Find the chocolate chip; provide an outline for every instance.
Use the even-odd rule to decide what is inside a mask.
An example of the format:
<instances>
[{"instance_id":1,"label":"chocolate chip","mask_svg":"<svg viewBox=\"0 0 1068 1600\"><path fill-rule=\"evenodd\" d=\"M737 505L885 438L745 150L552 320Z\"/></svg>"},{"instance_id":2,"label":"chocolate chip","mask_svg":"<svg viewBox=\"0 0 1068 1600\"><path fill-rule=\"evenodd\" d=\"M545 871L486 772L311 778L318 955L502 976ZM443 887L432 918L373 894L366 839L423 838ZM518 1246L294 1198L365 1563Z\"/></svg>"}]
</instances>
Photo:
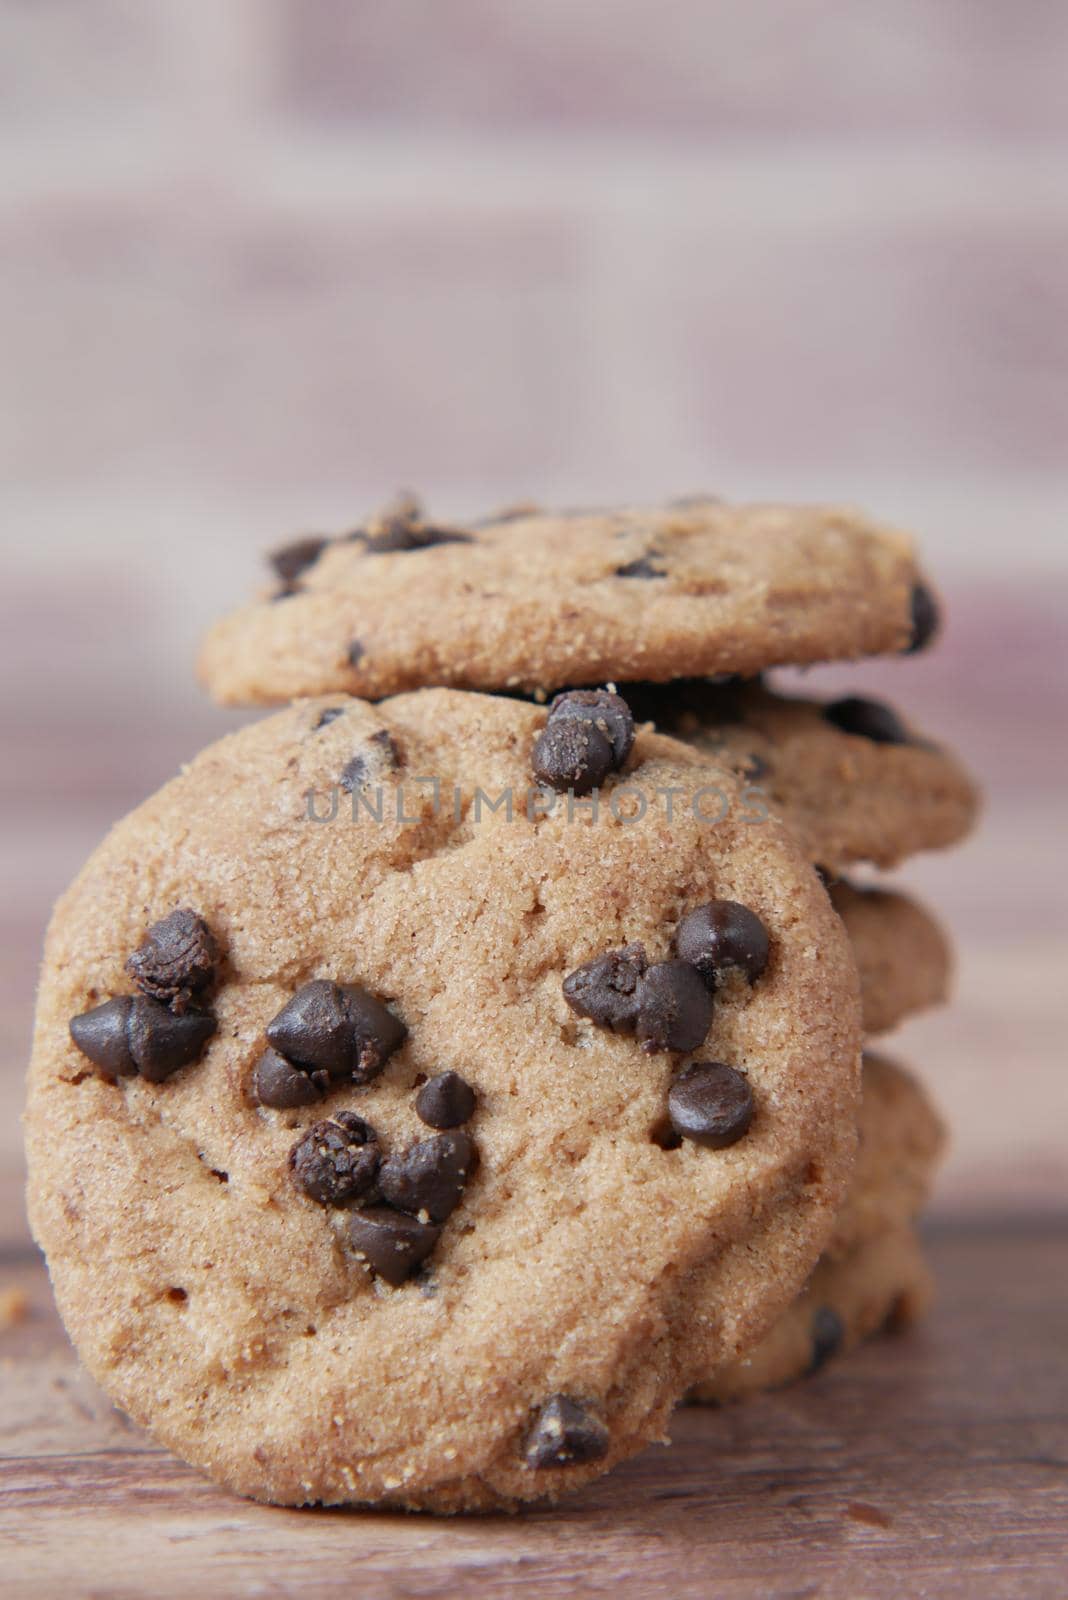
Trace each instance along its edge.
<instances>
[{"instance_id":1,"label":"chocolate chip","mask_svg":"<svg viewBox=\"0 0 1068 1600\"><path fill-rule=\"evenodd\" d=\"M683 1137L710 1148L726 1148L743 1137L750 1127L754 1113L753 1093L744 1075L722 1063L693 1063L681 1072L671 1085L668 1096L669 1117L674 1128Z\"/></svg>"},{"instance_id":2,"label":"chocolate chip","mask_svg":"<svg viewBox=\"0 0 1068 1600\"><path fill-rule=\"evenodd\" d=\"M339 780L339 786L345 793L351 793L365 785L376 772L380 775L396 769L400 763L400 753L395 741L387 729L381 729L371 736L369 742L371 749L357 754L343 767Z\"/></svg>"},{"instance_id":3,"label":"chocolate chip","mask_svg":"<svg viewBox=\"0 0 1068 1600\"><path fill-rule=\"evenodd\" d=\"M260 1057L253 1072L250 1088L250 1097L253 1102L275 1109L291 1109L314 1103L321 1099L329 1086L329 1075L322 1071L306 1072L295 1066L276 1050L268 1049Z\"/></svg>"},{"instance_id":4,"label":"chocolate chip","mask_svg":"<svg viewBox=\"0 0 1068 1600\"><path fill-rule=\"evenodd\" d=\"M348 646L347 654L348 664L353 667L357 667L364 657L366 653L365 648L360 640L354 638Z\"/></svg>"},{"instance_id":5,"label":"chocolate chip","mask_svg":"<svg viewBox=\"0 0 1068 1600\"><path fill-rule=\"evenodd\" d=\"M364 537L366 549L373 554L421 550L440 543L472 543L470 535L457 529L431 525L424 521L419 503L413 496L404 496L393 508L373 519Z\"/></svg>"},{"instance_id":6,"label":"chocolate chip","mask_svg":"<svg viewBox=\"0 0 1068 1600\"><path fill-rule=\"evenodd\" d=\"M812 1374L820 1370L840 1349L845 1335L844 1325L839 1315L829 1306L818 1307L813 1316L811 1327L812 1350L808 1373Z\"/></svg>"},{"instance_id":7,"label":"chocolate chip","mask_svg":"<svg viewBox=\"0 0 1068 1600\"><path fill-rule=\"evenodd\" d=\"M374 1272L392 1286L398 1286L407 1280L432 1251L440 1235L440 1227L389 1208L375 1206L353 1211L349 1225L350 1240L354 1251Z\"/></svg>"},{"instance_id":8,"label":"chocolate chip","mask_svg":"<svg viewBox=\"0 0 1068 1600\"><path fill-rule=\"evenodd\" d=\"M329 725L344 714L344 707L328 707L322 711L315 722L313 731L317 731Z\"/></svg>"},{"instance_id":9,"label":"chocolate chip","mask_svg":"<svg viewBox=\"0 0 1068 1600\"><path fill-rule=\"evenodd\" d=\"M614 766L612 748L607 738L591 723L564 719L556 722L549 722L535 743L532 754L532 770L539 781L560 792L571 790L578 796L598 787Z\"/></svg>"},{"instance_id":10,"label":"chocolate chip","mask_svg":"<svg viewBox=\"0 0 1068 1600\"><path fill-rule=\"evenodd\" d=\"M922 651L930 644L939 630L941 619L938 604L932 592L924 583L914 585L910 598L911 640L903 653L912 654Z\"/></svg>"},{"instance_id":11,"label":"chocolate chip","mask_svg":"<svg viewBox=\"0 0 1068 1600\"><path fill-rule=\"evenodd\" d=\"M391 1054L399 1047L407 1034L406 1026L372 995L359 985L339 985L328 980L315 980L303 985L266 1027L267 1041L297 1066L309 1071L323 1070L333 1079L347 1078L356 1083L366 1083L379 1074Z\"/></svg>"},{"instance_id":12,"label":"chocolate chip","mask_svg":"<svg viewBox=\"0 0 1068 1600\"><path fill-rule=\"evenodd\" d=\"M137 1073L137 1065L130 1051L127 1028L134 998L122 995L71 1019L69 1025L70 1036L79 1050L106 1074L115 1077L129 1076Z\"/></svg>"},{"instance_id":13,"label":"chocolate chip","mask_svg":"<svg viewBox=\"0 0 1068 1600\"><path fill-rule=\"evenodd\" d=\"M823 712L825 719L844 732L884 744L907 744L910 736L894 711L884 703L863 697L851 696L824 705Z\"/></svg>"},{"instance_id":14,"label":"chocolate chip","mask_svg":"<svg viewBox=\"0 0 1068 1600\"><path fill-rule=\"evenodd\" d=\"M388 1204L412 1215L424 1214L436 1223L443 1223L459 1203L468 1178L477 1165L477 1149L469 1135L461 1131L441 1134L417 1143L404 1152L392 1155L383 1164L379 1173L379 1187L382 1197Z\"/></svg>"},{"instance_id":15,"label":"chocolate chip","mask_svg":"<svg viewBox=\"0 0 1068 1600\"><path fill-rule=\"evenodd\" d=\"M643 945L635 943L618 950L609 951L587 962L568 975L563 982L563 995L570 1009L599 1025L615 1032L633 1032L638 1010L638 985L647 964Z\"/></svg>"},{"instance_id":16,"label":"chocolate chip","mask_svg":"<svg viewBox=\"0 0 1068 1600\"><path fill-rule=\"evenodd\" d=\"M217 951L215 940L205 921L189 908L179 908L150 926L141 944L126 962L126 970L143 993L168 1005L176 1012L182 1012L196 995L207 989L213 981Z\"/></svg>"},{"instance_id":17,"label":"chocolate chip","mask_svg":"<svg viewBox=\"0 0 1068 1600\"><path fill-rule=\"evenodd\" d=\"M618 769L625 763L633 744L635 733L634 719L627 701L619 695L608 690L574 690L557 696L550 705L548 719L550 725L560 721L573 720L593 724L611 745L613 766Z\"/></svg>"},{"instance_id":18,"label":"chocolate chip","mask_svg":"<svg viewBox=\"0 0 1068 1600\"><path fill-rule=\"evenodd\" d=\"M71 1038L83 1054L110 1076L129 1076L137 1072L150 1081L161 1082L182 1067L196 1060L217 1025L212 1014L192 1010L178 1016L156 1001L145 996L119 997L70 1020Z\"/></svg>"},{"instance_id":19,"label":"chocolate chip","mask_svg":"<svg viewBox=\"0 0 1068 1600\"><path fill-rule=\"evenodd\" d=\"M739 768L739 775L751 783L753 783L771 773L771 765L766 759L754 752L746 755Z\"/></svg>"},{"instance_id":20,"label":"chocolate chip","mask_svg":"<svg viewBox=\"0 0 1068 1600\"><path fill-rule=\"evenodd\" d=\"M730 900L714 900L698 907L684 918L676 930L675 945L678 956L695 967L710 988L715 984L717 973L729 968L740 970L751 984L765 971L769 955L769 939L763 923L748 907Z\"/></svg>"},{"instance_id":21,"label":"chocolate chip","mask_svg":"<svg viewBox=\"0 0 1068 1600\"><path fill-rule=\"evenodd\" d=\"M685 1052L695 1049L703 1043L711 1024L713 1005L712 997L702 978L687 961L671 960L649 967L639 980L636 1032L646 1051L651 1053L662 1049Z\"/></svg>"},{"instance_id":22,"label":"chocolate chip","mask_svg":"<svg viewBox=\"0 0 1068 1600\"><path fill-rule=\"evenodd\" d=\"M649 555L642 556L615 569L615 575L625 578L644 579L652 579L666 576L666 570L656 567L650 557L653 553Z\"/></svg>"},{"instance_id":23,"label":"chocolate chip","mask_svg":"<svg viewBox=\"0 0 1068 1600\"><path fill-rule=\"evenodd\" d=\"M363 787L366 783L370 775L368 762L366 756L358 755L348 761L342 769L339 779L339 787L343 792L351 793Z\"/></svg>"},{"instance_id":24,"label":"chocolate chip","mask_svg":"<svg viewBox=\"0 0 1068 1600\"><path fill-rule=\"evenodd\" d=\"M676 960L647 966L644 949L639 943L604 953L572 972L563 982L563 995L570 1008L601 1026L620 1033L636 1032L647 1052L664 1049L684 1051L696 1048L706 1038L712 1015L712 999L702 979L686 961Z\"/></svg>"},{"instance_id":25,"label":"chocolate chip","mask_svg":"<svg viewBox=\"0 0 1068 1600\"><path fill-rule=\"evenodd\" d=\"M375 1130L355 1113L341 1111L332 1119L315 1123L291 1149L289 1161L295 1182L308 1197L325 1206L341 1206L367 1192L373 1184L380 1158Z\"/></svg>"},{"instance_id":26,"label":"chocolate chip","mask_svg":"<svg viewBox=\"0 0 1068 1600\"><path fill-rule=\"evenodd\" d=\"M538 1469L567 1466L601 1459L608 1452L609 1432L604 1422L583 1402L562 1394L555 1394L543 1404L523 1443L523 1456L528 1466Z\"/></svg>"},{"instance_id":27,"label":"chocolate chip","mask_svg":"<svg viewBox=\"0 0 1068 1600\"><path fill-rule=\"evenodd\" d=\"M178 1016L156 1001L144 996L136 996L133 1001L127 1028L130 1051L142 1076L152 1082L161 1083L179 1069L194 1062L200 1055L207 1041L216 1031L216 1021L212 1013L190 1010Z\"/></svg>"},{"instance_id":28,"label":"chocolate chip","mask_svg":"<svg viewBox=\"0 0 1068 1600\"><path fill-rule=\"evenodd\" d=\"M455 1128L469 1120L476 1107L476 1095L470 1084L453 1070L430 1078L420 1089L415 1100L415 1110L420 1119L430 1127L443 1130Z\"/></svg>"},{"instance_id":29,"label":"chocolate chip","mask_svg":"<svg viewBox=\"0 0 1068 1600\"><path fill-rule=\"evenodd\" d=\"M270 553L268 558L275 571L284 584L291 585L318 560L319 556L330 541L326 537L312 536L295 541Z\"/></svg>"}]
</instances>

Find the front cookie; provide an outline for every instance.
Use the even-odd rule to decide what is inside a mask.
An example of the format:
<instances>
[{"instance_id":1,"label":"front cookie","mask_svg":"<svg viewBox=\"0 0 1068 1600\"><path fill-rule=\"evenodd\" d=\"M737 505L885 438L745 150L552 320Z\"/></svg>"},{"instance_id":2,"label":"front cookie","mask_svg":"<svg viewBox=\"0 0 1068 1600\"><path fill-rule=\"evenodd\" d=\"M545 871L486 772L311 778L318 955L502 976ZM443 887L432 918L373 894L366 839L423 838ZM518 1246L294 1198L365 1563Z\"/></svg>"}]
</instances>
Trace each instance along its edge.
<instances>
[{"instance_id":1,"label":"front cookie","mask_svg":"<svg viewBox=\"0 0 1068 1600\"><path fill-rule=\"evenodd\" d=\"M816 877L781 827L742 821L732 777L683 745L648 733L609 741L613 773L585 800L530 788L533 744L548 729L545 711L506 700L435 690L372 706L354 700L300 704L216 744L111 833L58 906L47 941L27 1115L32 1224L48 1258L62 1315L89 1368L117 1402L179 1453L245 1494L285 1503L379 1502L453 1509L560 1494L655 1439L685 1386L735 1348L725 1323L698 1341L676 1311L676 1286L700 1267L738 1330L763 1328L796 1292L827 1238L852 1162L858 1033L856 974L843 929ZM746 907L766 932L769 951L758 976L736 966L749 950L728 937L714 993L673 949L680 922L715 901ZM616 991L575 977L598 961L613 969ZM616 727L594 707L587 753Z\"/></svg>"}]
</instances>

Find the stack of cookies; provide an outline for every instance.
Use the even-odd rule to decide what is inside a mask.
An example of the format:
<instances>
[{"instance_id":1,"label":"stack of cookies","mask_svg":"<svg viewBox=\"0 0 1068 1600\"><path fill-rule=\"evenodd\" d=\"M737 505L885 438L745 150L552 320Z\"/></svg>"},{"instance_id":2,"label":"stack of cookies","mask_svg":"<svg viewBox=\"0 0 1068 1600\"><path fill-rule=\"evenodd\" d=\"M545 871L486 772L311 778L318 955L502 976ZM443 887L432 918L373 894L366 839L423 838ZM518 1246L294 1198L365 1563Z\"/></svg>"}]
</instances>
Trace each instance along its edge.
<instances>
[{"instance_id":1,"label":"stack of cookies","mask_svg":"<svg viewBox=\"0 0 1068 1600\"><path fill-rule=\"evenodd\" d=\"M305 539L274 554L273 590L214 629L201 660L206 685L223 702L286 705L209 748L111 833L58 904L46 942L27 1109L31 1214L65 1322L88 1367L117 1403L179 1454L242 1493L281 1504L364 1503L442 1510L506 1507L575 1489L663 1435L680 1400L720 1402L800 1378L867 1334L918 1313L930 1287L914 1230L943 1142L938 1116L912 1074L862 1047L946 993L950 953L932 915L901 892L845 876L958 841L972 825L977 795L958 761L881 703L790 699L760 677L777 666L923 649L937 632L937 609L907 539L842 509L731 506L695 498L662 509L547 515L526 507L462 527L432 523L408 500L338 539Z\"/></svg>"}]
</instances>

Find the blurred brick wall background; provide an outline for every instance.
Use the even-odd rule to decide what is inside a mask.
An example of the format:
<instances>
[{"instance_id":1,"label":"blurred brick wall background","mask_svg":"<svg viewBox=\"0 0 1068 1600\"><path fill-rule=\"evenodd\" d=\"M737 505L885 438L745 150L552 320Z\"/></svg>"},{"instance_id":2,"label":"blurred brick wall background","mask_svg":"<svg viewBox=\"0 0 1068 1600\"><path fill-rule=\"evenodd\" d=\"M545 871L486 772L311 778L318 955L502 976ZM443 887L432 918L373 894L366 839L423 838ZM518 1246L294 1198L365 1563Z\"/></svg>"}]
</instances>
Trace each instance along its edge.
<instances>
[{"instance_id":1,"label":"blurred brick wall background","mask_svg":"<svg viewBox=\"0 0 1068 1600\"><path fill-rule=\"evenodd\" d=\"M947 1209L1046 1205L1063 1196L1065 891L1062 886L1064 639L1068 575L1068 9L1056 0L614 1L389 0L0 0L0 500L5 550L0 612L4 691L0 1208L17 1215L17 1113L38 944L49 903L106 826L235 718L207 707L191 681L191 654L202 627L258 579L259 551L295 529L341 527L400 486L418 486L440 512L461 514L516 497L591 503L712 489L732 497L852 498L919 531L952 602L953 629L941 656L819 675L816 682L884 688L965 749L992 791L984 834L961 855L917 863L908 876L946 909L963 946L960 1007L910 1028L901 1045L927 1068L958 1130L941 1202Z\"/></svg>"}]
</instances>

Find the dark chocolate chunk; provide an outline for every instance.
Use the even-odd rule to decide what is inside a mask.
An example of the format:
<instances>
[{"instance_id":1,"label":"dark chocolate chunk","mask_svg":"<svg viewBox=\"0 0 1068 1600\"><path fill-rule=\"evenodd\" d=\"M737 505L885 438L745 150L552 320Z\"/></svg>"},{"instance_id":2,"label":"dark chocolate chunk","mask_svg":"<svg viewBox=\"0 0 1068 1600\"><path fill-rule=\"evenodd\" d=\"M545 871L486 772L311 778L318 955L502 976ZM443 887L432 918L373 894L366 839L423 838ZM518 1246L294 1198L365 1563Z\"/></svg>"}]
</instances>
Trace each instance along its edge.
<instances>
[{"instance_id":1,"label":"dark chocolate chunk","mask_svg":"<svg viewBox=\"0 0 1068 1600\"><path fill-rule=\"evenodd\" d=\"M122 996L113 999L71 1019L69 1026L70 1035L77 1048L106 1075L116 1077L129 1076L136 1073L137 1065L131 1053L128 1038L128 1023L133 1004L132 996Z\"/></svg>"},{"instance_id":2,"label":"dark chocolate chunk","mask_svg":"<svg viewBox=\"0 0 1068 1600\"><path fill-rule=\"evenodd\" d=\"M196 996L209 988L214 978L217 950L214 937L203 919L189 908L178 908L149 928L140 946L127 960L125 968L143 993L168 1005L176 1012L182 1012Z\"/></svg>"},{"instance_id":3,"label":"dark chocolate chunk","mask_svg":"<svg viewBox=\"0 0 1068 1600\"><path fill-rule=\"evenodd\" d=\"M583 1402L562 1394L555 1394L543 1404L523 1443L523 1456L530 1467L538 1469L567 1466L601 1459L608 1452L609 1432L604 1422Z\"/></svg>"},{"instance_id":4,"label":"dark chocolate chunk","mask_svg":"<svg viewBox=\"0 0 1068 1600\"><path fill-rule=\"evenodd\" d=\"M685 1052L698 1048L706 1037L711 1023L713 1007L712 995L698 972L687 961L672 960L650 966L638 981L636 1032L645 1050L650 1053L662 1049Z\"/></svg>"},{"instance_id":5,"label":"dark chocolate chunk","mask_svg":"<svg viewBox=\"0 0 1068 1600\"><path fill-rule=\"evenodd\" d=\"M349 760L342 769L338 782L341 790L346 793L351 793L363 787L367 782L370 775L369 764L366 756L359 754Z\"/></svg>"},{"instance_id":6,"label":"dark chocolate chunk","mask_svg":"<svg viewBox=\"0 0 1068 1600\"><path fill-rule=\"evenodd\" d=\"M636 1033L647 1051L665 1049L684 1051L695 1049L706 1038L712 1015L713 999L700 976L686 961L674 960L647 966L643 946L635 944L597 956L567 976L563 983L563 995L571 1009L613 1032Z\"/></svg>"},{"instance_id":7,"label":"dark chocolate chunk","mask_svg":"<svg viewBox=\"0 0 1068 1600\"><path fill-rule=\"evenodd\" d=\"M876 743L893 744L905 744L909 742L909 734L894 711L884 703L863 697L849 696L825 705L822 711L825 719L846 733L866 738Z\"/></svg>"},{"instance_id":8,"label":"dark chocolate chunk","mask_svg":"<svg viewBox=\"0 0 1068 1600\"><path fill-rule=\"evenodd\" d=\"M470 1084L453 1070L431 1077L419 1090L415 1102L415 1110L420 1119L429 1126L441 1130L458 1127L470 1119L476 1107L476 1095Z\"/></svg>"},{"instance_id":9,"label":"dark chocolate chunk","mask_svg":"<svg viewBox=\"0 0 1068 1600\"><path fill-rule=\"evenodd\" d=\"M317 561L323 550L330 541L326 537L312 536L297 540L270 553L268 559L281 580L287 586L293 585L299 577Z\"/></svg>"},{"instance_id":10,"label":"dark chocolate chunk","mask_svg":"<svg viewBox=\"0 0 1068 1600\"><path fill-rule=\"evenodd\" d=\"M340 775L339 786L345 793L351 793L362 787L375 775L381 776L396 769L401 763L400 753L395 740L387 729L382 729L370 736L369 742L370 749L360 752L347 762Z\"/></svg>"},{"instance_id":11,"label":"dark chocolate chunk","mask_svg":"<svg viewBox=\"0 0 1068 1600\"><path fill-rule=\"evenodd\" d=\"M839 1315L829 1306L821 1306L814 1312L811 1328L812 1350L808 1373L812 1374L820 1370L840 1349L845 1335L844 1325Z\"/></svg>"},{"instance_id":12,"label":"dark chocolate chunk","mask_svg":"<svg viewBox=\"0 0 1068 1600\"><path fill-rule=\"evenodd\" d=\"M608 690L575 690L556 696L550 706L548 716L549 725L565 719L593 724L608 741L612 750L613 765L617 770L625 763L633 744L635 733L634 719L626 699Z\"/></svg>"},{"instance_id":13,"label":"dark chocolate chunk","mask_svg":"<svg viewBox=\"0 0 1068 1600\"><path fill-rule=\"evenodd\" d=\"M360 640L355 639L350 642L347 652L347 658L350 666L355 667L359 665L366 653L365 648Z\"/></svg>"},{"instance_id":14,"label":"dark chocolate chunk","mask_svg":"<svg viewBox=\"0 0 1068 1600\"><path fill-rule=\"evenodd\" d=\"M151 1082L160 1083L199 1057L207 1041L216 1031L216 1019L211 1013L189 1009L179 1015L147 996L138 996L133 999L127 1027L130 1052L142 1076Z\"/></svg>"},{"instance_id":15,"label":"dark chocolate chunk","mask_svg":"<svg viewBox=\"0 0 1068 1600\"><path fill-rule=\"evenodd\" d=\"M904 653L913 654L924 650L932 641L939 630L941 619L937 602L931 590L923 583L914 586L911 596L910 609L912 632L911 640Z\"/></svg>"},{"instance_id":16,"label":"dark chocolate chunk","mask_svg":"<svg viewBox=\"0 0 1068 1600\"><path fill-rule=\"evenodd\" d=\"M675 947L679 957L693 965L711 988L718 973L729 968L739 969L752 984L765 971L769 956L769 939L763 923L748 907L730 900L714 900L698 907L687 915L679 925L675 937Z\"/></svg>"},{"instance_id":17,"label":"dark chocolate chunk","mask_svg":"<svg viewBox=\"0 0 1068 1600\"><path fill-rule=\"evenodd\" d=\"M153 999L141 995L118 997L70 1021L71 1037L80 1050L109 1076L129 1076L138 1071L151 1082L161 1082L174 1072L196 1060L217 1025L212 1014L190 1010L178 1016Z\"/></svg>"},{"instance_id":18,"label":"dark chocolate chunk","mask_svg":"<svg viewBox=\"0 0 1068 1600\"><path fill-rule=\"evenodd\" d=\"M676 1077L669 1090L668 1111L673 1128L683 1137L710 1148L726 1148L741 1139L750 1127L754 1113L753 1095L746 1076L721 1062L691 1064Z\"/></svg>"},{"instance_id":19,"label":"dark chocolate chunk","mask_svg":"<svg viewBox=\"0 0 1068 1600\"><path fill-rule=\"evenodd\" d=\"M625 578L642 579L646 580L666 576L665 569L654 566L655 551L615 568L615 575Z\"/></svg>"},{"instance_id":20,"label":"dark chocolate chunk","mask_svg":"<svg viewBox=\"0 0 1068 1600\"><path fill-rule=\"evenodd\" d=\"M307 1072L300 1069L274 1049L268 1049L261 1056L254 1069L250 1089L250 1098L256 1103L276 1109L291 1109L314 1103L321 1099L329 1086L329 1075L323 1071Z\"/></svg>"},{"instance_id":21,"label":"dark chocolate chunk","mask_svg":"<svg viewBox=\"0 0 1068 1600\"><path fill-rule=\"evenodd\" d=\"M313 731L317 731L329 725L344 714L344 707L329 707L323 709L316 720Z\"/></svg>"},{"instance_id":22,"label":"dark chocolate chunk","mask_svg":"<svg viewBox=\"0 0 1068 1600\"><path fill-rule=\"evenodd\" d=\"M421 550L436 545L447 543L471 543L471 536L461 530L429 524L424 520L419 502L413 496L403 496L393 508L373 519L364 537L366 549L372 553L386 553Z\"/></svg>"},{"instance_id":23,"label":"dark chocolate chunk","mask_svg":"<svg viewBox=\"0 0 1068 1600\"><path fill-rule=\"evenodd\" d=\"M575 720L563 719L549 722L536 741L532 753L533 772L538 781L560 792L570 790L580 796L598 787L614 766L611 744L594 724Z\"/></svg>"},{"instance_id":24,"label":"dark chocolate chunk","mask_svg":"<svg viewBox=\"0 0 1068 1600\"><path fill-rule=\"evenodd\" d=\"M563 982L563 996L571 1009L601 1026L616 1032L633 1032L638 1014L638 985L646 967L644 947L635 943L618 950L609 951L587 962L568 975Z\"/></svg>"},{"instance_id":25,"label":"dark chocolate chunk","mask_svg":"<svg viewBox=\"0 0 1068 1600\"><path fill-rule=\"evenodd\" d=\"M367 1192L374 1182L380 1158L375 1130L355 1113L342 1111L333 1118L315 1123L291 1149L289 1160L295 1182L308 1197L325 1206L341 1206Z\"/></svg>"},{"instance_id":26,"label":"dark chocolate chunk","mask_svg":"<svg viewBox=\"0 0 1068 1600\"><path fill-rule=\"evenodd\" d=\"M478 1156L474 1141L464 1131L443 1133L417 1143L404 1152L392 1155L382 1164L378 1179L381 1196L389 1204L412 1215L424 1214L437 1223L443 1223L459 1203L468 1178L477 1165Z\"/></svg>"},{"instance_id":27,"label":"dark chocolate chunk","mask_svg":"<svg viewBox=\"0 0 1068 1600\"><path fill-rule=\"evenodd\" d=\"M377 1206L353 1210L349 1224L349 1235L354 1252L365 1261L372 1271L394 1287L404 1283L430 1254L440 1236L441 1228L385 1206Z\"/></svg>"},{"instance_id":28,"label":"dark chocolate chunk","mask_svg":"<svg viewBox=\"0 0 1068 1600\"><path fill-rule=\"evenodd\" d=\"M653 566L656 559L656 553L652 549L649 555L641 555L633 562L626 562L621 566L617 566L616 571L617 578L668 578L664 566Z\"/></svg>"},{"instance_id":29,"label":"dark chocolate chunk","mask_svg":"<svg viewBox=\"0 0 1068 1600\"><path fill-rule=\"evenodd\" d=\"M269 1043L296 1065L310 1071L323 1070L333 1079L347 1078L356 1083L366 1083L379 1074L388 1059L406 1037L406 1026L372 995L359 985L342 985L323 979L304 984L265 1029Z\"/></svg>"}]
</instances>

